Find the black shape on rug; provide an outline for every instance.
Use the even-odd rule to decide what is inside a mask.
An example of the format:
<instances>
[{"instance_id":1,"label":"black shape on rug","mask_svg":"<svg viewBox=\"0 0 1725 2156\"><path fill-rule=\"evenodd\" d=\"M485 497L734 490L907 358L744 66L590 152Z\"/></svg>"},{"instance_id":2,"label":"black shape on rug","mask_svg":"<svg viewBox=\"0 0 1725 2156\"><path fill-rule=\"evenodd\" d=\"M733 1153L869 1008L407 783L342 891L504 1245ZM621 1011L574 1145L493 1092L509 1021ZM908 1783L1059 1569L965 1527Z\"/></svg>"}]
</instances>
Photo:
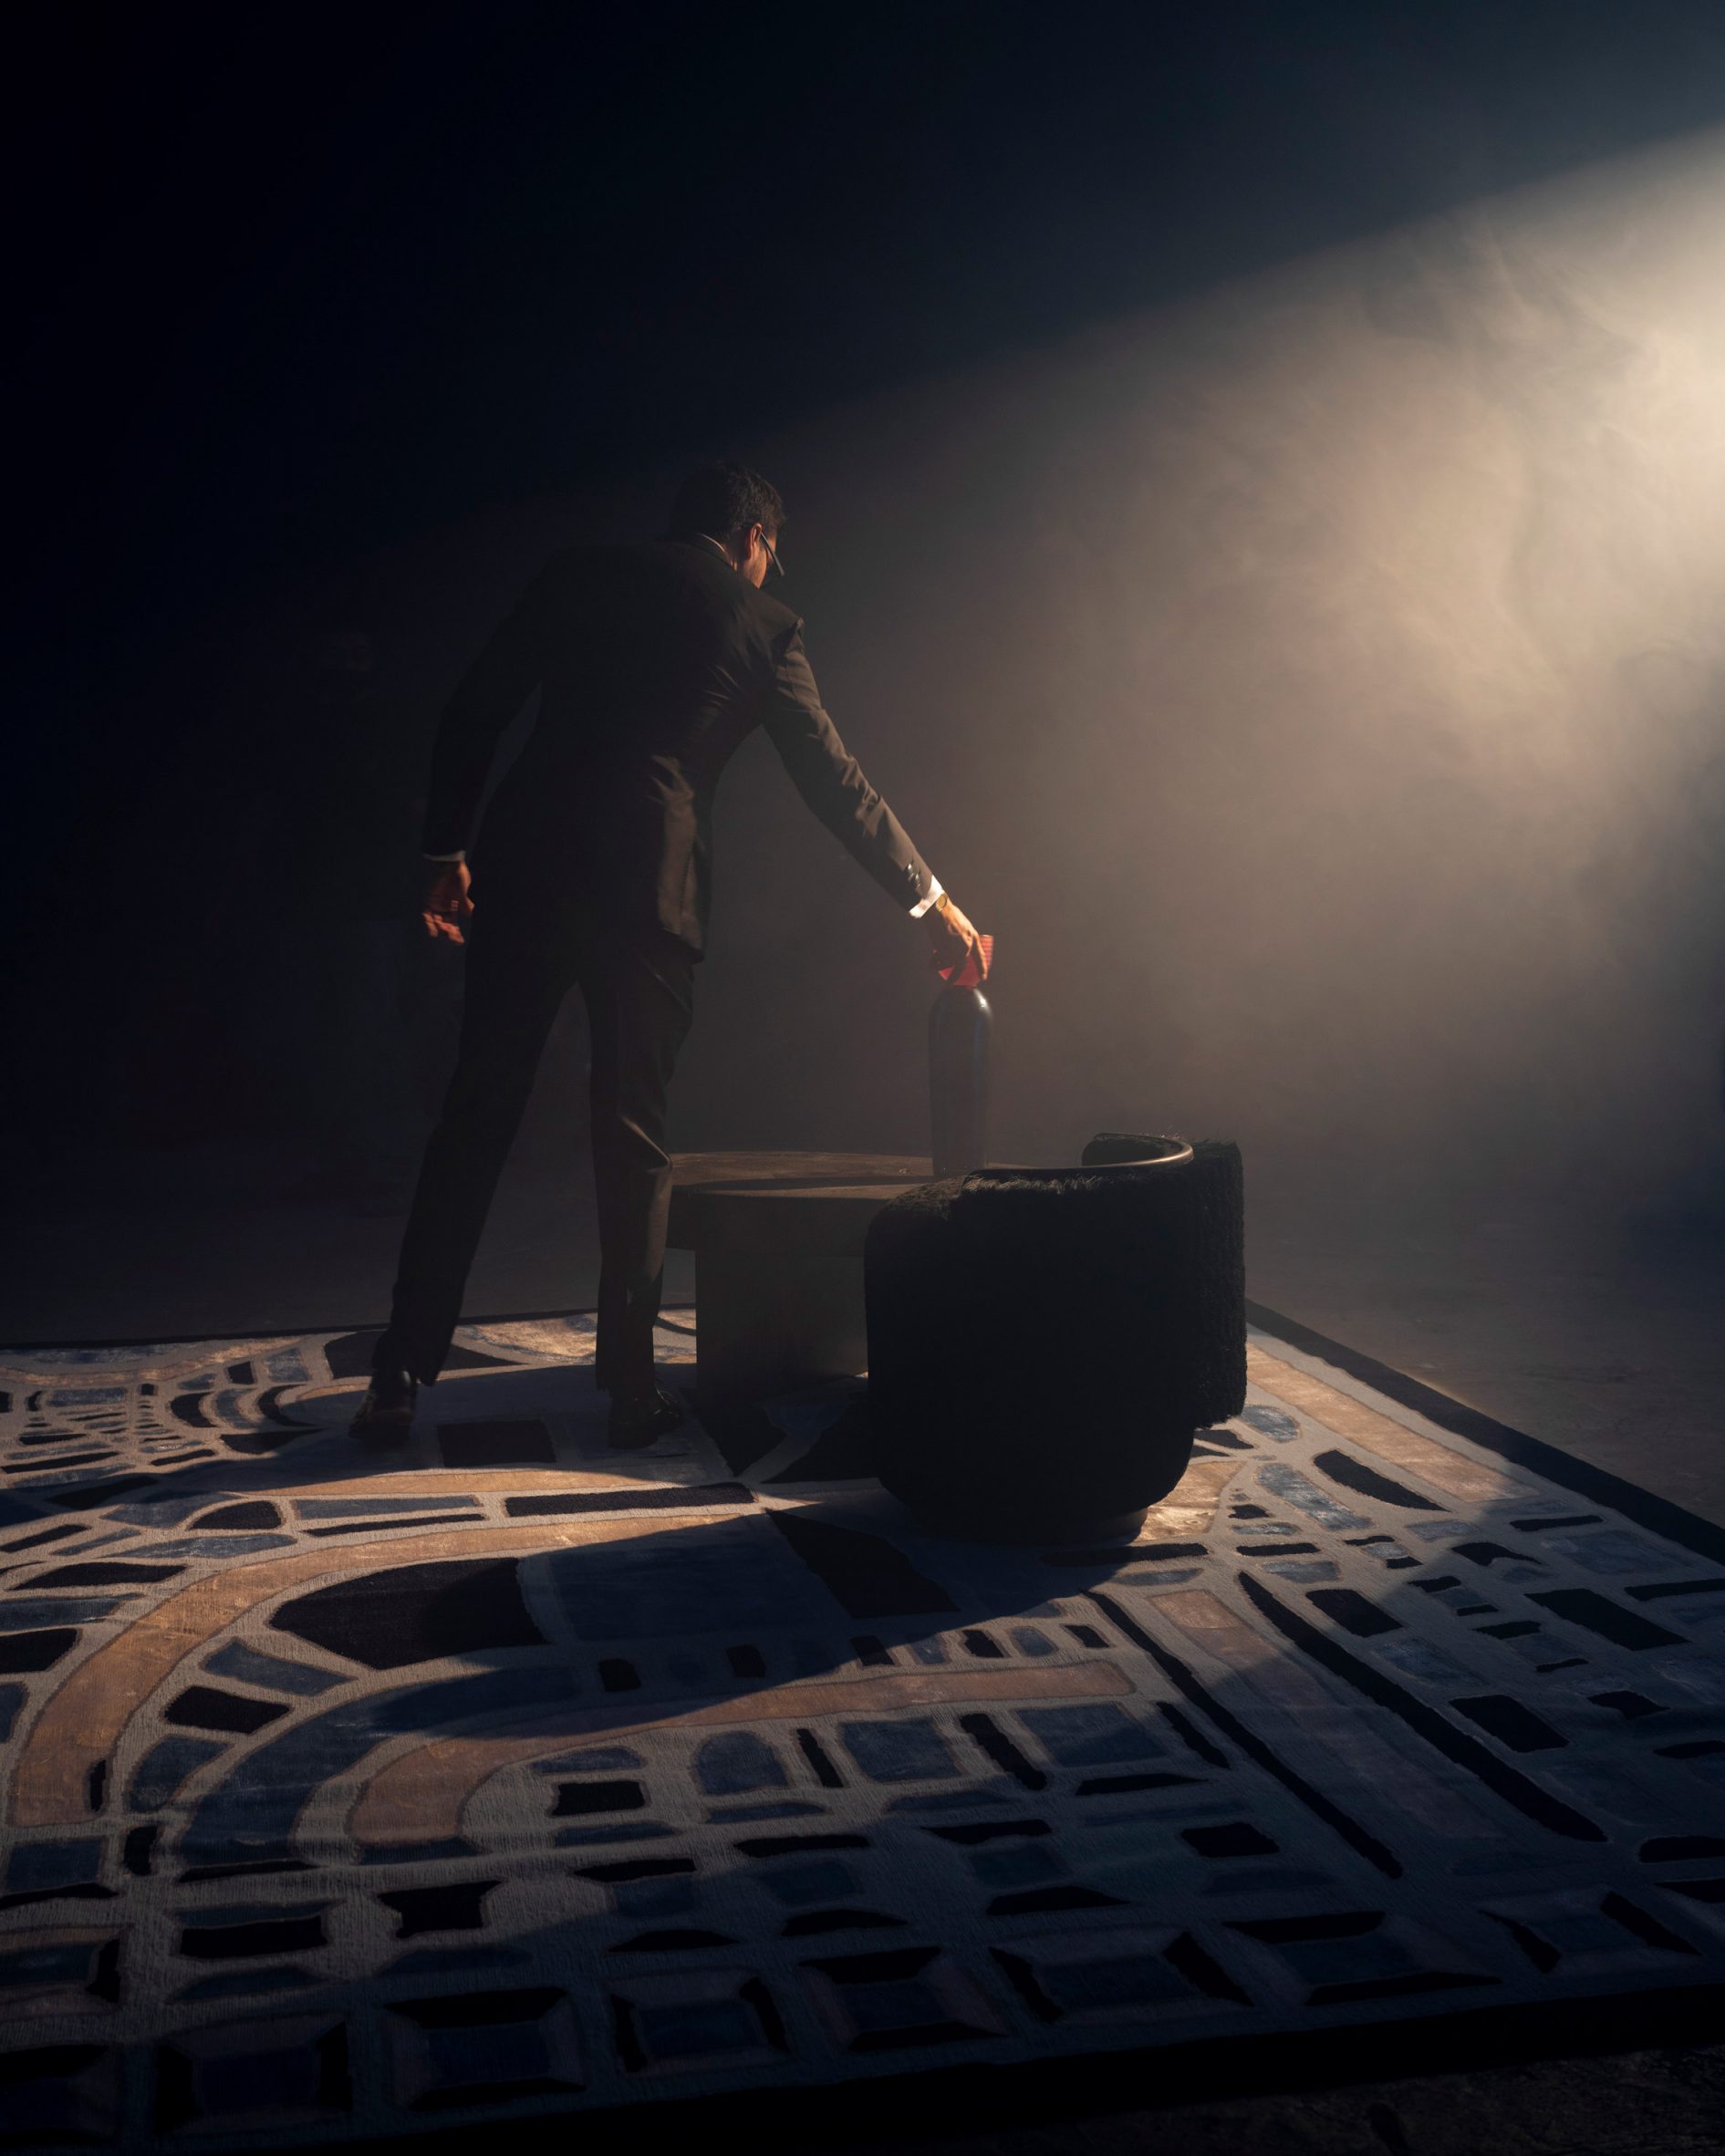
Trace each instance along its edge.
<instances>
[{"instance_id":1,"label":"black shape on rug","mask_svg":"<svg viewBox=\"0 0 1725 2156\"><path fill-rule=\"evenodd\" d=\"M878 1930L890 1928L907 1928L907 1919L864 1908L837 1908L805 1912L789 1918L782 1928L782 1935L788 1938L816 1936L845 1930Z\"/></svg>"},{"instance_id":2,"label":"black shape on rug","mask_svg":"<svg viewBox=\"0 0 1725 2156\"><path fill-rule=\"evenodd\" d=\"M1571 1622L1599 1634L1616 1645L1632 1650L1682 1645L1681 1636L1616 1604L1605 1595L1589 1589L1564 1589L1531 1594L1528 1599Z\"/></svg>"},{"instance_id":3,"label":"black shape on rug","mask_svg":"<svg viewBox=\"0 0 1725 2156\"><path fill-rule=\"evenodd\" d=\"M1182 1831L1182 1839L1199 1854L1213 1861L1273 1854L1278 1851L1279 1845L1248 1822L1231 1822L1221 1825L1195 1827Z\"/></svg>"},{"instance_id":4,"label":"black shape on rug","mask_svg":"<svg viewBox=\"0 0 1725 2156\"><path fill-rule=\"evenodd\" d=\"M1436 1512L1443 1508L1341 1451L1332 1450L1315 1455L1313 1464L1334 1480L1355 1493L1404 1508Z\"/></svg>"},{"instance_id":5,"label":"black shape on rug","mask_svg":"<svg viewBox=\"0 0 1725 2156\"><path fill-rule=\"evenodd\" d=\"M858 1619L953 1612L959 1606L944 1588L922 1574L901 1551L880 1536L788 1512L774 1512L772 1522L796 1556L821 1580L849 1615Z\"/></svg>"},{"instance_id":6,"label":"black shape on rug","mask_svg":"<svg viewBox=\"0 0 1725 2156\"><path fill-rule=\"evenodd\" d=\"M991 1899L986 1912L991 1917L1037 1914L1125 1906L1121 1899L1076 1882L1003 1893Z\"/></svg>"},{"instance_id":7,"label":"black shape on rug","mask_svg":"<svg viewBox=\"0 0 1725 2156\"><path fill-rule=\"evenodd\" d=\"M282 1717L288 1710L284 1706L200 1684L188 1687L163 1709L163 1719L179 1726L248 1735Z\"/></svg>"},{"instance_id":8,"label":"black shape on rug","mask_svg":"<svg viewBox=\"0 0 1725 2156\"><path fill-rule=\"evenodd\" d=\"M626 1884L645 1879L693 1874L697 1867L691 1859L644 1859L616 1861L577 1868L578 1875L604 1885Z\"/></svg>"},{"instance_id":9,"label":"black shape on rug","mask_svg":"<svg viewBox=\"0 0 1725 2156\"><path fill-rule=\"evenodd\" d=\"M975 1742L988 1758L1028 1789L1037 1790L1046 1787L1047 1778L1017 1747L992 1717L981 1712L960 1715L959 1726Z\"/></svg>"},{"instance_id":10,"label":"black shape on rug","mask_svg":"<svg viewBox=\"0 0 1725 2156\"><path fill-rule=\"evenodd\" d=\"M1122 1794L1179 1787L1202 1787L1200 1778L1175 1773L1150 1773L1146 1774L1088 1778L1078 1783L1075 1793L1079 1797Z\"/></svg>"},{"instance_id":11,"label":"black shape on rug","mask_svg":"<svg viewBox=\"0 0 1725 2156\"><path fill-rule=\"evenodd\" d=\"M841 1831L816 1832L742 1839L736 1844L739 1852L757 1860L766 1860L787 1855L802 1855L840 1850L866 1849L871 1845L865 1835Z\"/></svg>"},{"instance_id":12,"label":"black shape on rug","mask_svg":"<svg viewBox=\"0 0 1725 2156\"><path fill-rule=\"evenodd\" d=\"M150 1474L122 1474L104 1480L66 1490L57 1489L44 1493L60 1509L93 1510L135 1491L157 1487L157 1477Z\"/></svg>"},{"instance_id":13,"label":"black shape on rug","mask_svg":"<svg viewBox=\"0 0 1725 2156\"><path fill-rule=\"evenodd\" d=\"M98 1560L82 1564L73 1563L37 1576L31 1581L32 1591L51 1588L94 1587L114 1584L151 1584L177 1577L186 1568L171 1564Z\"/></svg>"},{"instance_id":14,"label":"black shape on rug","mask_svg":"<svg viewBox=\"0 0 1725 2156\"><path fill-rule=\"evenodd\" d=\"M865 1399L856 1399L817 1436L802 1455L766 1480L770 1483L871 1478L875 1472L875 1447Z\"/></svg>"},{"instance_id":15,"label":"black shape on rug","mask_svg":"<svg viewBox=\"0 0 1725 2156\"><path fill-rule=\"evenodd\" d=\"M464 1524L481 1519L482 1516L476 1508L457 1512L427 1514L420 1513L396 1519L372 1518L307 1529L310 1538L328 1538L365 1533L373 1534L407 1528L423 1529L448 1524Z\"/></svg>"},{"instance_id":16,"label":"black shape on rug","mask_svg":"<svg viewBox=\"0 0 1725 2156\"><path fill-rule=\"evenodd\" d=\"M1355 1636L1369 1637L1401 1628L1398 1622L1364 1596L1350 1588L1312 1590L1307 1596L1313 1604Z\"/></svg>"},{"instance_id":17,"label":"black shape on rug","mask_svg":"<svg viewBox=\"0 0 1725 2156\"><path fill-rule=\"evenodd\" d=\"M845 1787L845 1778L814 1733L806 1728L797 1728L796 1741L806 1761L822 1787L834 1788Z\"/></svg>"},{"instance_id":18,"label":"black shape on rug","mask_svg":"<svg viewBox=\"0 0 1725 2156\"><path fill-rule=\"evenodd\" d=\"M399 1917L396 1936L403 1941L428 1932L483 1929L484 1922L483 1904L485 1897L499 1882L494 1879L477 1879L384 1892L377 1898Z\"/></svg>"},{"instance_id":19,"label":"black shape on rug","mask_svg":"<svg viewBox=\"0 0 1725 2156\"><path fill-rule=\"evenodd\" d=\"M59 1660L78 1637L75 1627L56 1627L0 1636L0 1673L12 1674L34 1673L45 1670Z\"/></svg>"},{"instance_id":20,"label":"black shape on rug","mask_svg":"<svg viewBox=\"0 0 1725 2156\"><path fill-rule=\"evenodd\" d=\"M267 1499L255 1499L233 1503L220 1507L192 1522L192 1528L199 1530L234 1531L274 1529L283 1524L283 1517L278 1505Z\"/></svg>"},{"instance_id":21,"label":"black shape on rug","mask_svg":"<svg viewBox=\"0 0 1725 2156\"><path fill-rule=\"evenodd\" d=\"M700 1505L752 1506L755 1501L753 1493L740 1483L719 1483L685 1487L679 1486L656 1487L640 1489L543 1493L512 1496L505 1499L504 1511L511 1519L587 1513L653 1509L686 1510Z\"/></svg>"},{"instance_id":22,"label":"black shape on rug","mask_svg":"<svg viewBox=\"0 0 1725 2156\"><path fill-rule=\"evenodd\" d=\"M489 1467L514 1465L555 1465L556 1451L548 1427L536 1418L510 1420L477 1420L442 1425L437 1431L442 1459L451 1467Z\"/></svg>"},{"instance_id":23,"label":"black shape on rug","mask_svg":"<svg viewBox=\"0 0 1725 2156\"><path fill-rule=\"evenodd\" d=\"M1522 1753L1564 1747L1566 1740L1533 1712L1506 1694L1452 1699L1451 1705L1511 1749Z\"/></svg>"},{"instance_id":24,"label":"black shape on rug","mask_svg":"<svg viewBox=\"0 0 1725 2156\"><path fill-rule=\"evenodd\" d=\"M259 1918L229 1924L201 1924L182 1929L178 1950L183 1957L194 1960L223 1960L319 1949L327 1944L322 1912L315 1911L275 1918Z\"/></svg>"},{"instance_id":25,"label":"black shape on rug","mask_svg":"<svg viewBox=\"0 0 1725 2156\"><path fill-rule=\"evenodd\" d=\"M379 1670L421 1661L494 1649L545 1644L543 1635L525 1607L513 1559L430 1561L333 1583L286 1604L272 1620L274 1625L324 1649Z\"/></svg>"},{"instance_id":26,"label":"black shape on rug","mask_svg":"<svg viewBox=\"0 0 1725 2156\"><path fill-rule=\"evenodd\" d=\"M641 1784L632 1780L609 1780L596 1782L563 1782L558 1784L552 1816L565 1817L640 1809L647 1803Z\"/></svg>"},{"instance_id":27,"label":"black shape on rug","mask_svg":"<svg viewBox=\"0 0 1725 2156\"><path fill-rule=\"evenodd\" d=\"M76 1523L61 1523L22 1537L0 1545L0 1550L7 1553L22 1550L84 1533L87 1529Z\"/></svg>"},{"instance_id":28,"label":"black shape on rug","mask_svg":"<svg viewBox=\"0 0 1725 2156\"><path fill-rule=\"evenodd\" d=\"M1622 1690L1589 1695L1591 1704L1607 1707L1617 1713L1627 1722L1666 1711L1662 1705L1633 1691Z\"/></svg>"}]
</instances>

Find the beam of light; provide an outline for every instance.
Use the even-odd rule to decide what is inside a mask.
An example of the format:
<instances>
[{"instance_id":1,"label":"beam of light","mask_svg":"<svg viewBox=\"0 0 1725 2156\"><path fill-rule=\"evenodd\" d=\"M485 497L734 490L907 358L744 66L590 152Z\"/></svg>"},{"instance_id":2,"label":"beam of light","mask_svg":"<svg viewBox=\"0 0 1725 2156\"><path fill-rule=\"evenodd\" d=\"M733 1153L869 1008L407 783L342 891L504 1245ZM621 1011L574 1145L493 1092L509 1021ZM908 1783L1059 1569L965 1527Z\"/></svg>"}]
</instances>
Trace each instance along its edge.
<instances>
[{"instance_id":1,"label":"beam of light","mask_svg":"<svg viewBox=\"0 0 1725 2156\"><path fill-rule=\"evenodd\" d=\"M1563 1171L1633 1128L1638 1174L1715 1143L1725 969L1720 849L1725 796L1725 133L1626 158L1339 249L800 430L780 459L827 509L819 596L855 619L841 707L901 714L881 779L941 841L941 874L1002 932L1003 1110L1048 1147L1074 1123L1166 1108L1160 1126L1231 1128L1282 1146L1357 1144Z\"/></svg>"},{"instance_id":2,"label":"beam of light","mask_svg":"<svg viewBox=\"0 0 1725 2156\"><path fill-rule=\"evenodd\" d=\"M829 412L743 448L784 484L799 536L793 597L838 720L962 904L1000 937L999 1143L1024 1157L1065 1158L1096 1127L1225 1131L1263 1151L1400 1155L1439 1172L1673 1171L1717 1145L1725 952L1720 855L1725 791L1725 134L1704 134L1466 207L982 367ZM925 1114L915 1053L928 993L892 923L797 810L766 754L748 754L721 804L722 919L680 1107L689 1143L914 1144ZM398 645L419 650L428 681L450 677L502 594L429 621L425 550L400 583ZM510 544L524 562L595 505L522 509ZM495 571L496 517L439 572L450 590Z\"/></svg>"}]
</instances>

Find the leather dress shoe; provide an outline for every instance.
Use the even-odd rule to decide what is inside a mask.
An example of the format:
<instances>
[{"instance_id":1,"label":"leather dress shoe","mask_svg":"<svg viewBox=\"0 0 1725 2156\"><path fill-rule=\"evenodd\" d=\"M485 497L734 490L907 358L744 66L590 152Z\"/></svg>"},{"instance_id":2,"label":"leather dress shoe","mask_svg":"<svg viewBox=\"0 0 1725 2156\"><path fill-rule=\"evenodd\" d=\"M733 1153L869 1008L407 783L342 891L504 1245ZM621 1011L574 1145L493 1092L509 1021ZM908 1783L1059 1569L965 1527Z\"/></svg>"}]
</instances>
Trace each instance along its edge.
<instances>
[{"instance_id":1,"label":"leather dress shoe","mask_svg":"<svg viewBox=\"0 0 1725 2156\"><path fill-rule=\"evenodd\" d=\"M417 1381L406 1371L387 1369L375 1371L349 1428L352 1436L372 1443L401 1442L409 1436L414 1416L418 1387Z\"/></svg>"},{"instance_id":2,"label":"leather dress shoe","mask_svg":"<svg viewBox=\"0 0 1725 2156\"><path fill-rule=\"evenodd\" d=\"M643 1447L684 1425L687 1414L681 1400L656 1384L644 1393L615 1393L608 1422L608 1436L613 1448L623 1449Z\"/></svg>"}]
</instances>

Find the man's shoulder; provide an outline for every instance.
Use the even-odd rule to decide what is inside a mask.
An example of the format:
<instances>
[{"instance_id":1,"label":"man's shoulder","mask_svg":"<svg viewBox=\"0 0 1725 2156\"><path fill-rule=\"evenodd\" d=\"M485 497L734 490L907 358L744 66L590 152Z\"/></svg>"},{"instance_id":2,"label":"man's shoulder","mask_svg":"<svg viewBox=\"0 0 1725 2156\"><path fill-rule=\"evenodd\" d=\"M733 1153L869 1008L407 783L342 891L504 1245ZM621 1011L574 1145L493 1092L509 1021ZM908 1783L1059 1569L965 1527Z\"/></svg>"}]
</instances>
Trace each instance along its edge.
<instances>
[{"instance_id":1,"label":"man's shoulder","mask_svg":"<svg viewBox=\"0 0 1725 2156\"><path fill-rule=\"evenodd\" d=\"M745 585L756 617L774 643L781 644L802 628L802 617L776 597Z\"/></svg>"},{"instance_id":2,"label":"man's shoulder","mask_svg":"<svg viewBox=\"0 0 1725 2156\"><path fill-rule=\"evenodd\" d=\"M801 617L782 602L741 576L717 547L707 541L678 538L649 543L680 574L700 584L722 600L737 619L776 646L801 627Z\"/></svg>"}]
</instances>

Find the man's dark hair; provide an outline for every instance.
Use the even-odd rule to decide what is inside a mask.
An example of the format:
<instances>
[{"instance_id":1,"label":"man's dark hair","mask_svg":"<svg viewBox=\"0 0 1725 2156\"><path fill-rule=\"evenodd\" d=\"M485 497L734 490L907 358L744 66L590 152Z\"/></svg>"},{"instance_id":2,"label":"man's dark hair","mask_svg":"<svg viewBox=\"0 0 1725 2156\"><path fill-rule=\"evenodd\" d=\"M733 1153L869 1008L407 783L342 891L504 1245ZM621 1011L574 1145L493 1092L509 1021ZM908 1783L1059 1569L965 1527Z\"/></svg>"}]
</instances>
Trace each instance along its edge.
<instances>
[{"instance_id":1,"label":"man's dark hair","mask_svg":"<svg viewBox=\"0 0 1725 2156\"><path fill-rule=\"evenodd\" d=\"M673 535L699 532L726 542L758 523L775 538L784 524L784 506L779 493L764 477L740 462L727 461L706 463L691 472L680 487L673 503L668 530Z\"/></svg>"}]
</instances>

